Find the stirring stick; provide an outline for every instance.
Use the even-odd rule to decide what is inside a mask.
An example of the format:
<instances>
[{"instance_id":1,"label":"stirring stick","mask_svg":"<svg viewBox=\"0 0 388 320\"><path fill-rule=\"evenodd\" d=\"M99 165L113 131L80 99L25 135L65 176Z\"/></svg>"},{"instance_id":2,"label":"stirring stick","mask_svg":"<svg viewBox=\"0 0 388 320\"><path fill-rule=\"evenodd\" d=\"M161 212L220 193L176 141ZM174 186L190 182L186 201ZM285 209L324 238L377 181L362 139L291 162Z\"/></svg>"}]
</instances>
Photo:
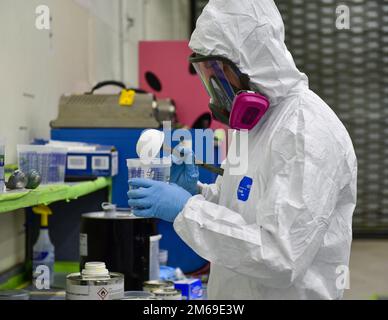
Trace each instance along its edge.
<instances>
[{"instance_id":1,"label":"stirring stick","mask_svg":"<svg viewBox=\"0 0 388 320\"><path fill-rule=\"evenodd\" d=\"M205 163L195 158L194 161L195 164L205 169L206 170L218 175L223 176L224 172L224 169L221 168L216 166ZM181 158L184 156L183 149L180 153L175 149L170 148L168 145L164 144L163 143L163 147L165 151L174 155L179 158ZM179 143L183 143L184 138L182 136L180 140L181 142Z\"/></svg>"}]
</instances>

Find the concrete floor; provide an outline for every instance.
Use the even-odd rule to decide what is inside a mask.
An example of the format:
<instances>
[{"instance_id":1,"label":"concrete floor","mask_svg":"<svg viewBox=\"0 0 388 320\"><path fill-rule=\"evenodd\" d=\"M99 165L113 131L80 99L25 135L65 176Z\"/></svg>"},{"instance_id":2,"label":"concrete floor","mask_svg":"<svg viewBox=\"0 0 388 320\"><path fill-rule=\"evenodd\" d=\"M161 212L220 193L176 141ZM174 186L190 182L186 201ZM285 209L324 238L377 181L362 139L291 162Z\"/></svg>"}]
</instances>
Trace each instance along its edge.
<instances>
[{"instance_id":1,"label":"concrete floor","mask_svg":"<svg viewBox=\"0 0 388 320\"><path fill-rule=\"evenodd\" d=\"M376 294L388 296L388 240L353 240L350 264L350 289L345 291L344 299L355 299L353 300L369 299Z\"/></svg>"}]
</instances>

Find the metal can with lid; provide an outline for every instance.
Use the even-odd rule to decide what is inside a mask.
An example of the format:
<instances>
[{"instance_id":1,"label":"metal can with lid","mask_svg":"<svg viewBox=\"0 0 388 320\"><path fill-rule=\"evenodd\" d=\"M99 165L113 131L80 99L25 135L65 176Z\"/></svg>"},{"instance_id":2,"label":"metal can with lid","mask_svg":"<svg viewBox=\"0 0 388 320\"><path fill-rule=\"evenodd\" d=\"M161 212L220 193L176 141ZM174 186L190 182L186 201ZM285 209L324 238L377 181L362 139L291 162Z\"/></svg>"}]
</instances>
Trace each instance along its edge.
<instances>
[{"instance_id":1,"label":"metal can with lid","mask_svg":"<svg viewBox=\"0 0 388 320\"><path fill-rule=\"evenodd\" d=\"M175 289L167 288L165 289L160 289L153 291L153 295L154 294L156 298L158 298L162 300L182 300L182 296L181 292Z\"/></svg>"},{"instance_id":2,"label":"metal can with lid","mask_svg":"<svg viewBox=\"0 0 388 320\"><path fill-rule=\"evenodd\" d=\"M131 212L127 210L115 209L114 205L103 203L103 212L95 212L83 214L81 218L80 237L80 266L82 269L87 261L104 261L110 270L123 274L125 278L124 286L126 291L141 290L144 281L150 280L151 268L151 237L157 233L154 219L143 218L134 216Z\"/></svg>"},{"instance_id":3,"label":"metal can with lid","mask_svg":"<svg viewBox=\"0 0 388 320\"><path fill-rule=\"evenodd\" d=\"M153 293L149 292L141 291L128 291L124 293L124 297L120 300L158 300Z\"/></svg>"},{"instance_id":4,"label":"metal can with lid","mask_svg":"<svg viewBox=\"0 0 388 320\"><path fill-rule=\"evenodd\" d=\"M81 273L74 273L67 276L66 283L66 300L117 300L123 298L124 294L124 278L123 274L110 272L105 267L105 263L97 262L90 262L85 264L85 269L83 269Z\"/></svg>"},{"instance_id":5,"label":"metal can with lid","mask_svg":"<svg viewBox=\"0 0 388 320\"><path fill-rule=\"evenodd\" d=\"M28 300L30 299L30 295L28 291L24 290L0 290L0 300Z\"/></svg>"},{"instance_id":6,"label":"metal can with lid","mask_svg":"<svg viewBox=\"0 0 388 320\"><path fill-rule=\"evenodd\" d=\"M174 289L174 283L171 281L152 280L151 281L147 281L143 283L143 291L150 292L154 292L155 290L162 289Z\"/></svg>"}]
</instances>

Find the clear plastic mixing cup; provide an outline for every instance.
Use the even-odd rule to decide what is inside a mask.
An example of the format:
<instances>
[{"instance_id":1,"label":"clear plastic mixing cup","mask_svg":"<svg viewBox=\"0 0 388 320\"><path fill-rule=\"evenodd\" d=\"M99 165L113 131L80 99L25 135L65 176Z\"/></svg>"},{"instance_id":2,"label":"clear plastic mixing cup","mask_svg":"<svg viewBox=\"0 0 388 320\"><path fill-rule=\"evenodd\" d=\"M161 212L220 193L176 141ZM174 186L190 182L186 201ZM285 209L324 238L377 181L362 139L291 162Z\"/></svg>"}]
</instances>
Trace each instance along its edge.
<instances>
[{"instance_id":1,"label":"clear plastic mixing cup","mask_svg":"<svg viewBox=\"0 0 388 320\"><path fill-rule=\"evenodd\" d=\"M127 159L128 175L129 179L137 178L141 178L148 179L165 182L169 182L170 177L171 159L169 158L158 158L146 163L139 159Z\"/></svg>"}]
</instances>

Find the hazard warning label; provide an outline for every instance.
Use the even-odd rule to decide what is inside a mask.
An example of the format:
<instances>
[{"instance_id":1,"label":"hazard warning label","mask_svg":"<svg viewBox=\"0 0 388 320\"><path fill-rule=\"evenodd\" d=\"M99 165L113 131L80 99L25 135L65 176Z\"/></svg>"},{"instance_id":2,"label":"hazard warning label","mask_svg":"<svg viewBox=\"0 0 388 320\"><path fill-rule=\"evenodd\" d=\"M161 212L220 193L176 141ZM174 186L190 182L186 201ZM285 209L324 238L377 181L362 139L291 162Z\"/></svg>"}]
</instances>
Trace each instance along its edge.
<instances>
[{"instance_id":1,"label":"hazard warning label","mask_svg":"<svg viewBox=\"0 0 388 320\"><path fill-rule=\"evenodd\" d=\"M105 288L101 288L97 293L99 297L103 300L105 300L106 296L107 298L108 292Z\"/></svg>"}]
</instances>

